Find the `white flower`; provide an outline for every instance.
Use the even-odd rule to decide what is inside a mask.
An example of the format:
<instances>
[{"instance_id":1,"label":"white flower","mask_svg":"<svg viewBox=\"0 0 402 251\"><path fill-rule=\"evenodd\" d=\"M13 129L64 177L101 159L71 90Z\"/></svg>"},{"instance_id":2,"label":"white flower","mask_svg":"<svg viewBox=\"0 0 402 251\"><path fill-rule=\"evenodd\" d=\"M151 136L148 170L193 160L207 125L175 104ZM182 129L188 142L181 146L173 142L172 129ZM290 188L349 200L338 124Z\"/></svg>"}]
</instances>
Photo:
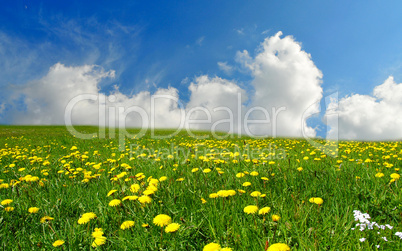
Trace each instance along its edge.
<instances>
[{"instance_id":1,"label":"white flower","mask_svg":"<svg viewBox=\"0 0 402 251\"><path fill-rule=\"evenodd\" d=\"M388 241L386 237L381 237L383 240Z\"/></svg>"},{"instance_id":2,"label":"white flower","mask_svg":"<svg viewBox=\"0 0 402 251\"><path fill-rule=\"evenodd\" d=\"M360 242L364 242L366 239L367 238L363 238L359 239Z\"/></svg>"}]
</instances>

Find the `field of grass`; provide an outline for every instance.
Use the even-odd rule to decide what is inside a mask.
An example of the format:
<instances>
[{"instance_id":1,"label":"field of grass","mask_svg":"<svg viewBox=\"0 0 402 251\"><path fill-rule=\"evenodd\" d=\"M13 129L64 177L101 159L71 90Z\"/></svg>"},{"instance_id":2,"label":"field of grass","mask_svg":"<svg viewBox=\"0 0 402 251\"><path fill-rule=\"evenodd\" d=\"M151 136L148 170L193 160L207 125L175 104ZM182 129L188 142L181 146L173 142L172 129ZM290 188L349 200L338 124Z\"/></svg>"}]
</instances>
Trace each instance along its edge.
<instances>
[{"instance_id":1,"label":"field of grass","mask_svg":"<svg viewBox=\"0 0 402 251\"><path fill-rule=\"evenodd\" d=\"M127 138L124 143L124 151L120 151L121 144L117 138L94 138L85 140L76 138L63 127L30 127L0 126L0 245L5 250L249 250L308 250L402 250L402 241L399 236L402 231L402 194L399 182L402 154L402 142L339 142L339 150L324 154L302 139L258 139L231 137L217 140L207 133L199 133L204 139L191 138L184 132L168 139L155 139L149 135ZM99 132L96 127L79 127L81 133ZM220 245L221 249L213 248L212 242ZM284 243L281 249L274 243ZM168 131L157 131L164 135Z\"/></svg>"}]
</instances>

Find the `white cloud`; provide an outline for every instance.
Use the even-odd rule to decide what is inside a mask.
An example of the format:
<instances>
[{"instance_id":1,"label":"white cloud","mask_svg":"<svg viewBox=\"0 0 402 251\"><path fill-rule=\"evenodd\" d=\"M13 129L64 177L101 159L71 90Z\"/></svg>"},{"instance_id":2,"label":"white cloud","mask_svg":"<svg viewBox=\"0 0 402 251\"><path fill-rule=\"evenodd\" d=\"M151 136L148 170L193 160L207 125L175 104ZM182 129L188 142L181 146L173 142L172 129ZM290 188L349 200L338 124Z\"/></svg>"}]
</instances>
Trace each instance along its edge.
<instances>
[{"instance_id":1,"label":"white cloud","mask_svg":"<svg viewBox=\"0 0 402 251\"><path fill-rule=\"evenodd\" d=\"M189 85L190 99L186 105L179 102L180 96L178 90L174 88L160 88L153 94L147 91L141 91L134 95L127 95L122 93L116 88L113 93L109 94L100 93L100 85L103 79L115 77L115 71L106 71L102 68L94 65L89 65L69 67L59 63L52 66L47 74L39 80L30 82L14 95L15 100L22 95L25 106L25 110L12 109L6 112L12 114L14 123L21 124L65 124L64 115L67 104L74 98L83 94L91 94L96 96L98 100L91 100L87 99L77 103L72 110L72 120L74 124L91 124L96 125L105 120L106 124L117 125L116 118L119 107L125 111L133 108L137 109L126 115L126 126L135 127L149 127L152 115L154 119L154 127L171 128L177 128L184 120L183 115L197 108L197 111L191 114L186 123L191 129L220 130L233 133L239 132L248 133L244 126L245 114L250 113L248 119L260 120L265 119L262 109L268 112L270 123L250 125L250 133L257 135L269 135L301 137L303 126L307 131L308 136L315 136L315 129L306 126L305 111L310 108L308 115L318 111L318 102L322 97L321 79L323 75L314 64L309 54L302 50L301 45L290 36L282 37L280 32L274 36L267 38L261 45L255 57L251 57L247 51L238 52L236 60L254 77L251 83L254 90L249 94L235 82L217 77L212 78L206 75L199 76ZM228 71L233 69L225 62L219 62L220 69ZM205 111L211 114L210 123L199 123L207 118ZM107 107L105 112L99 109L99 99ZM280 107L286 107L276 116L272 112L275 107L277 114ZM140 116L139 110L143 111L146 116L145 121ZM249 112L256 107L260 107L258 111ZM384 93L379 88L378 93ZM277 116L276 122L272 119Z\"/></svg>"},{"instance_id":2,"label":"white cloud","mask_svg":"<svg viewBox=\"0 0 402 251\"><path fill-rule=\"evenodd\" d=\"M371 140L383 140L402 139L402 83L399 84L395 83L394 79L391 75L384 83L375 87L372 96L368 95L353 94L353 95L344 97L337 102L333 102L330 109L335 107L335 111L338 115L339 122L338 129L333 129L329 132L331 137L339 136L340 139Z\"/></svg>"},{"instance_id":3,"label":"white cloud","mask_svg":"<svg viewBox=\"0 0 402 251\"><path fill-rule=\"evenodd\" d=\"M247 51L238 52L237 57L237 61L242 63L246 69L250 70L254 78L252 84L255 90L255 94L251 99L251 107L261 106L268 111L270 115L270 124L255 124L252 129L253 133L261 135L270 135L300 137L302 136L302 128L304 128L307 136L315 136L315 130L307 126L305 117L306 117L319 111L319 102L322 97L322 92L321 84L322 74L320 70L316 67L309 54L302 50L301 45L290 36L281 38L282 33L280 31L275 35L264 40L255 58L252 58ZM267 117L261 112L255 112L251 117L255 119L263 119ZM277 116L271 111L274 107L277 111L282 107L286 109L279 112ZM273 119L277 117L276 122ZM308 110L307 114L304 113Z\"/></svg>"},{"instance_id":4,"label":"white cloud","mask_svg":"<svg viewBox=\"0 0 402 251\"><path fill-rule=\"evenodd\" d=\"M177 102L173 99L178 99L178 93L175 88L159 89L152 95L148 92L140 92L136 95L130 96L123 94L116 88L112 94L108 95L99 92L99 85L101 80L105 78L113 78L115 74L114 71L105 71L101 68L94 65L87 65L76 67L68 67L59 63L51 67L47 75L39 80L31 82L24 87L19 94L23 95L24 105L27 108L23 111L13 110L13 122L17 124L65 124L65 113L67 105L77 97L82 97L83 94L95 95L96 101L86 98L74 103L71 115L73 124L78 124L99 125L100 121L106 120L107 125L118 126L118 109L121 108L125 111L131 107L136 107L136 111L127 114L125 126L136 127L149 126L151 122L150 114L154 115L154 126L160 128L177 127L180 121L181 111ZM147 116L143 122L137 110L143 111ZM106 105L105 110L100 110L99 102ZM170 98L159 98L164 95ZM154 99L154 106L150 103ZM154 112L150 112L152 108Z\"/></svg>"},{"instance_id":5,"label":"white cloud","mask_svg":"<svg viewBox=\"0 0 402 251\"><path fill-rule=\"evenodd\" d=\"M228 75L231 75L232 74L234 70L233 66L228 65L227 62L219 62L217 63L220 70L221 70Z\"/></svg>"},{"instance_id":6,"label":"white cloud","mask_svg":"<svg viewBox=\"0 0 402 251\"><path fill-rule=\"evenodd\" d=\"M218 77L210 78L205 75L197 78L190 84L189 89L191 93L190 100L185 108L189 119L195 121L207 120L208 118L207 114L211 115L209 123L193 123L189 124L187 119L186 123L189 127L194 129L209 130L217 130L232 133L239 131L238 119L241 118L241 110L244 110L244 102L246 102L247 98L246 92L235 83ZM192 113L191 109L195 109Z\"/></svg>"}]
</instances>

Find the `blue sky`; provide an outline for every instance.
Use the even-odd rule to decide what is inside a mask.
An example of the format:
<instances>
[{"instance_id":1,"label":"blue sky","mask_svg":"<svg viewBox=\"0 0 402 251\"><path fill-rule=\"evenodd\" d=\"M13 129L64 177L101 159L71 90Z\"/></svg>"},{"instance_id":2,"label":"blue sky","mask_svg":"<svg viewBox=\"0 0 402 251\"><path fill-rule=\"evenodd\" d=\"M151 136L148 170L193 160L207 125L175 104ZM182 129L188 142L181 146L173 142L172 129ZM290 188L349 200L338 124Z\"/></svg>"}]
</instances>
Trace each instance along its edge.
<instances>
[{"instance_id":1,"label":"blue sky","mask_svg":"<svg viewBox=\"0 0 402 251\"><path fill-rule=\"evenodd\" d=\"M101 81L102 91L109 92L116 83L122 93L128 94L146 90L154 91L158 88L176 87L180 92L180 97L185 101L189 100L188 84L196 77L202 75L217 76L234 81L247 90L252 77L241 70L235 70L229 74L221 70L217 62L224 62L236 68L240 65L235 60L237 51L247 50L254 57L264 39L282 31L284 36L291 36L302 45L302 49L311 55L312 62L323 72L322 85L324 94L339 91L340 97L355 93L370 95L374 87L382 83L392 74L397 82L402 82L402 35L400 31L402 2L398 1L199 1L117 1L2 1L0 12L0 66L2 98L11 89L42 77L57 63L73 66L96 64L107 70L116 70L116 78ZM4 116L3 123L11 123Z\"/></svg>"}]
</instances>

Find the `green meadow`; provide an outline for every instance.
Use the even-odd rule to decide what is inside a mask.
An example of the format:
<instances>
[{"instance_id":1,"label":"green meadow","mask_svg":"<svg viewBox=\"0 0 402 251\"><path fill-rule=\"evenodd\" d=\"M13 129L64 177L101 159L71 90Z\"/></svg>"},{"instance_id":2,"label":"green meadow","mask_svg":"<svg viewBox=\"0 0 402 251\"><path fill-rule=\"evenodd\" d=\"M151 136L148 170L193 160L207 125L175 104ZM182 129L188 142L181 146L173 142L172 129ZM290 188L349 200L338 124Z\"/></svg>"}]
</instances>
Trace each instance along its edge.
<instances>
[{"instance_id":1,"label":"green meadow","mask_svg":"<svg viewBox=\"0 0 402 251\"><path fill-rule=\"evenodd\" d=\"M81 139L69 133L65 127L0 126L0 245L3 250L247 250L402 250L402 241L398 233L402 231L402 194L399 182L402 156L402 142L370 142L344 141L327 143L328 150L318 149L303 139L270 138L256 139L222 134L218 139L207 132L197 132L198 137L191 137L184 131L167 138L173 131L159 130L138 136L139 130L130 130L130 136L119 140L119 132L106 130L105 137L93 136L89 139ZM99 127L75 127L81 134L99 133ZM315 143L325 144L321 139Z\"/></svg>"}]
</instances>

